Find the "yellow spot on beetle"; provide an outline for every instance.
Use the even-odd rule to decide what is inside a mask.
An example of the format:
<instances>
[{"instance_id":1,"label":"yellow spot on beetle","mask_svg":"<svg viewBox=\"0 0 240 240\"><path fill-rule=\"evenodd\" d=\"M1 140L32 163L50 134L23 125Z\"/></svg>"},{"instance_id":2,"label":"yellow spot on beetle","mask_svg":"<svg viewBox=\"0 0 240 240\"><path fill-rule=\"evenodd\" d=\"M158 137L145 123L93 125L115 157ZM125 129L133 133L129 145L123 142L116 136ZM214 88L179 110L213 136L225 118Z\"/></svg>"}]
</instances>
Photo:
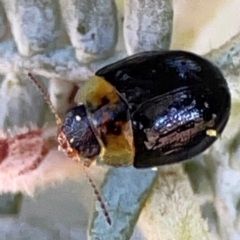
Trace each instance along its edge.
<instances>
[{"instance_id":1,"label":"yellow spot on beetle","mask_svg":"<svg viewBox=\"0 0 240 240\"><path fill-rule=\"evenodd\" d=\"M214 129L208 129L207 131L206 129L206 134L211 137L217 137L218 135L216 130Z\"/></svg>"}]
</instances>

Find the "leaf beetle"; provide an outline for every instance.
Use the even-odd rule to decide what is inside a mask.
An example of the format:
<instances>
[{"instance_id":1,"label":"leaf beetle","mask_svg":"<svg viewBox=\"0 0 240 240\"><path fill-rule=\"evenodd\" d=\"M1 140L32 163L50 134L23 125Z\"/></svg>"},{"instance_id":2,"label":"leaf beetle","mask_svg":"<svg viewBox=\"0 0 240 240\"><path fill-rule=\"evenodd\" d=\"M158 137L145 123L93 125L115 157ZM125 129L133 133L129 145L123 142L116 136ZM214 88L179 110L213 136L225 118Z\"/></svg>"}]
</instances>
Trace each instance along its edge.
<instances>
[{"instance_id":1,"label":"leaf beetle","mask_svg":"<svg viewBox=\"0 0 240 240\"><path fill-rule=\"evenodd\" d=\"M111 226L111 220L105 205L95 184L84 167L89 166L97 157L105 164L116 167L133 165L137 168L149 168L183 161L198 155L212 145L224 129L229 118L231 106L231 96L227 83L219 69L207 60L190 52L180 51L150 51L134 55L109 65L97 71L95 75L87 81L77 93L75 98L77 105L67 112L64 121L60 118L50 100L48 95L31 73L28 74L43 95L45 99L55 116L58 128L57 138L60 149L71 159L83 162L83 170L93 188L107 221Z\"/></svg>"},{"instance_id":2,"label":"leaf beetle","mask_svg":"<svg viewBox=\"0 0 240 240\"><path fill-rule=\"evenodd\" d=\"M209 61L192 53L183 51L151 51L136 54L102 68L79 90L76 96L77 106L71 109L67 113L58 135L58 140L61 148L70 156L75 153L84 159L88 167L97 156L105 164L113 166L124 166L133 165L137 168L146 168L179 162L194 157L209 148L222 132L229 118L231 105L231 97L227 83L220 70Z\"/></svg>"}]
</instances>

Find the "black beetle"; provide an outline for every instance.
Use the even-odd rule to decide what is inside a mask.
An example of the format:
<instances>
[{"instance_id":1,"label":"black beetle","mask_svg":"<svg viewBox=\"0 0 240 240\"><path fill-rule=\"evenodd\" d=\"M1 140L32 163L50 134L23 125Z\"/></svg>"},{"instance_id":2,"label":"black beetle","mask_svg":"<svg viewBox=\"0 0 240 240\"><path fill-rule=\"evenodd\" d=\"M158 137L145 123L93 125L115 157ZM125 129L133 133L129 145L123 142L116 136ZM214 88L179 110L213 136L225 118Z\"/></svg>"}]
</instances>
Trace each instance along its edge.
<instances>
[{"instance_id":1,"label":"black beetle","mask_svg":"<svg viewBox=\"0 0 240 240\"><path fill-rule=\"evenodd\" d=\"M182 161L194 157L209 147L222 132L229 118L231 105L231 98L227 83L219 69L210 62L192 53L181 51L156 51L154 52L145 52L129 57L100 69L95 76L88 80L76 95L77 106L68 111L64 121L62 122L45 91L30 72L29 76L38 87L55 115L58 127L58 140L59 146L69 157L78 161L82 159L87 167L98 155L105 164L115 166L124 166L133 165L137 168L148 168ZM104 203L96 186L84 168L83 169L93 188L108 223L111 224L111 220Z\"/></svg>"},{"instance_id":2,"label":"black beetle","mask_svg":"<svg viewBox=\"0 0 240 240\"><path fill-rule=\"evenodd\" d=\"M86 165L90 165L91 161L97 156L106 164L114 166L122 166L133 165L137 168L144 168L179 162L194 157L209 147L222 132L229 118L231 102L230 92L226 81L218 68L207 60L192 53L181 51L152 51L137 54L107 66L99 70L78 92L76 98L78 106L68 111L65 120L62 125L58 139L63 150L70 149L75 151L86 160Z\"/></svg>"}]
</instances>

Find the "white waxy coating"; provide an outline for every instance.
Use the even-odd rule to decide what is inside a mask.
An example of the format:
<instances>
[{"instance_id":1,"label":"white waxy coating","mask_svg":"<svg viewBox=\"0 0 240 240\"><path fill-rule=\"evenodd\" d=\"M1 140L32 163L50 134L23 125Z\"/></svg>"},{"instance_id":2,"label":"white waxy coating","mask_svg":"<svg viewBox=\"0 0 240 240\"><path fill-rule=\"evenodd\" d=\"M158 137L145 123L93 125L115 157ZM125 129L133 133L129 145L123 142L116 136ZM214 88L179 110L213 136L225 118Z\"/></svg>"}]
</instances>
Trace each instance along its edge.
<instances>
[{"instance_id":1,"label":"white waxy coating","mask_svg":"<svg viewBox=\"0 0 240 240\"><path fill-rule=\"evenodd\" d=\"M146 51L151 50L168 49L170 46L170 42L172 30L173 17L172 0L140 0L129 0L125 2L125 9L124 32L125 42L128 54L132 54L138 52Z\"/></svg>"},{"instance_id":2,"label":"white waxy coating","mask_svg":"<svg viewBox=\"0 0 240 240\"><path fill-rule=\"evenodd\" d=\"M15 126L28 126L31 122L35 124L42 124L44 120L42 112L44 105L44 100L42 96L36 88L28 78L27 76L17 75L10 73L3 80L1 88L0 97L0 103L1 101L0 108L1 115L0 122L0 129L7 128L5 127L12 128Z\"/></svg>"},{"instance_id":3,"label":"white waxy coating","mask_svg":"<svg viewBox=\"0 0 240 240\"><path fill-rule=\"evenodd\" d=\"M108 56L116 42L116 23L114 20L115 16L115 12L114 3L110 0L86 0L76 1L70 0L66 1L62 0L60 2L61 10L64 22L72 44L76 49L76 55L79 60L82 61L88 62L92 60Z\"/></svg>"},{"instance_id":4,"label":"white waxy coating","mask_svg":"<svg viewBox=\"0 0 240 240\"><path fill-rule=\"evenodd\" d=\"M22 1L14 0L12 1L4 1L5 8L7 9L7 16L12 28L12 34L13 34L17 44L18 50L23 56L29 56L35 53L40 52L48 48L59 35L60 32L57 28L57 22L59 21L57 11L57 7L54 0L36 1Z\"/></svg>"}]
</instances>

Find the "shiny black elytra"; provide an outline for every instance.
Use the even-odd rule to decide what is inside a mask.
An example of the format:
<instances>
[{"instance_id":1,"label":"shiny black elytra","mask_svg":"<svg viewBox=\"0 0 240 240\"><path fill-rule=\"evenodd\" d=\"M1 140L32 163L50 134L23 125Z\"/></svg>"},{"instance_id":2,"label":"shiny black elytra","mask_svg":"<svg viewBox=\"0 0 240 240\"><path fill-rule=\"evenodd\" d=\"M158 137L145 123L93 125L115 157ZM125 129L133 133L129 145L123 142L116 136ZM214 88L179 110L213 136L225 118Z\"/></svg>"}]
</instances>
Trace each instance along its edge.
<instances>
[{"instance_id":1,"label":"shiny black elytra","mask_svg":"<svg viewBox=\"0 0 240 240\"><path fill-rule=\"evenodd\" d=\"M179 51L156 51L137 54L107 66L97 71L96 76L89 80L77 95L77 102L85 104L74 108L69 111L63 124L62 128L72 148L78 151L81 156L91 159L99 155L102 162L114 166L124 166L133 164L137 168L144 168L179 162L193 157L201 153L213 143L222 132L228 120L230 112L231 99L227 83L219 69L207 60L189 52ZM76 113L79 107L86 112L86 116L83 117Z\"/></svg>"}]
</instances>

